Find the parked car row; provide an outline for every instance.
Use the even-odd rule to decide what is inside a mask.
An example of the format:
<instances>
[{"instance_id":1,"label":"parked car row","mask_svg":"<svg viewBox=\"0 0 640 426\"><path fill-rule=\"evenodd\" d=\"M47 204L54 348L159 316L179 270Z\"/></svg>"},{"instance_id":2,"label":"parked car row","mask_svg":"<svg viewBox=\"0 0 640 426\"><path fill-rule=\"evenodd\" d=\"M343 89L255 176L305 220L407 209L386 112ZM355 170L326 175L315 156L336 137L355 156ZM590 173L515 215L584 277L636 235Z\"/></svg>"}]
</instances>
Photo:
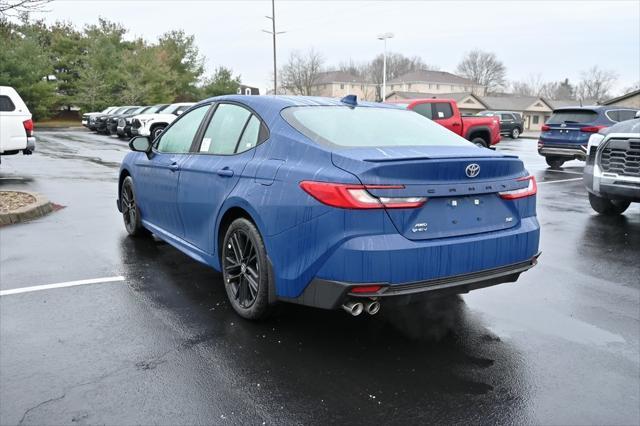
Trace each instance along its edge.
<instances>
[{"instance_id":1,"label":"parked car row","mask_svg":"<svg viewBox=\"0 0 640 426\"><path fill-rule=\"evenodd\" d=\"M175 103L171 104L160 104L149 106L114 106L107 108L101 112L94 112L82 114L82 124L90 130L107 135L115 135L129 138L136 135L147 136L154 138L158 136L161 132L183 112L190 107L194 103Z\"/></svg>"}]
</instances>

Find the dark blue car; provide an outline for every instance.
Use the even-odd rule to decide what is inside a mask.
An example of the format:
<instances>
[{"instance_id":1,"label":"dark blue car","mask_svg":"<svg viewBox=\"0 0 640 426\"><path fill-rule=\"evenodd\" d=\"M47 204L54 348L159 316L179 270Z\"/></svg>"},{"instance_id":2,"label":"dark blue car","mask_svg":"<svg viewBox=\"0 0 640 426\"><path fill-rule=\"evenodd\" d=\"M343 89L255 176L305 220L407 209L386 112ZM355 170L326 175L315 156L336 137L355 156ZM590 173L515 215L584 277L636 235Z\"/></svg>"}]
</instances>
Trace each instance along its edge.
<instances>
[{"instance_id":1,"label":"dark blue car","mask_svg":"<svg viewBox=\"0 0 640 426\"><path fill-rule=\"evenodd\" d=\"M354 315L376 312L387 298L410 300L420 293L467 292L473 289L513 281L537 262L540 229L536 216L536 184L517 157L479 148L435 123L414 113L388 105L369 103L358 104L354 97L335 99L299 97L225 96L202 101L180 116L152 143L142 136L133 139L120 171L118 208L122 212L127 231L135 237L150 232L202 263L221 271L231 304L243 318L263 318L278 300L329 309L342 307Z\"/></svg>"},{"instance_id":2,"label":"dark blue car","mask_svg":"<svg viewBox=\"0 0 640 426\"><path fill-rule=\"evenodd\" d=\"M542 127L538 145L538 151L540 155L544 156L548 165L553 168L559 168L567 161L578 159L584 161L587 155L587 145L591 135L619 122L633 119L638 109L616 106L586 106L584 107L569 107L555 109L550 117Z\"/></svg>"}]
</instances>

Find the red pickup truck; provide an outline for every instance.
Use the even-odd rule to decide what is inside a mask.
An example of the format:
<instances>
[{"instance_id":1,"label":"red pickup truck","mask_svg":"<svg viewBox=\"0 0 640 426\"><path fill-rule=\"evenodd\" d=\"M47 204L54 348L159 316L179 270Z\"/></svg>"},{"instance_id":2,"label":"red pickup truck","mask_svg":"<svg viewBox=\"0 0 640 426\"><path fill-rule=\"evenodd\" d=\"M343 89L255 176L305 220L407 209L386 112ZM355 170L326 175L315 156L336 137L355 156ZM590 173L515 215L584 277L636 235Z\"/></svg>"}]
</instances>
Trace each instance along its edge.
<instances>
[{"instance_id":1,"label":"red pickup truck","mask_svg":"<svg viewBox=\"0 0 640 426\"><path fill-rule=\"evenodd\" d=\"M496 144L500 141L500 124L498 118L493 116L483 117L463 117L460 113L455 100L447 99L426 98L424 99L418 99L391 101L387 102L412 110L434 121L479 146L485 147L489 147Z\"/></svg>"}]
</instances>

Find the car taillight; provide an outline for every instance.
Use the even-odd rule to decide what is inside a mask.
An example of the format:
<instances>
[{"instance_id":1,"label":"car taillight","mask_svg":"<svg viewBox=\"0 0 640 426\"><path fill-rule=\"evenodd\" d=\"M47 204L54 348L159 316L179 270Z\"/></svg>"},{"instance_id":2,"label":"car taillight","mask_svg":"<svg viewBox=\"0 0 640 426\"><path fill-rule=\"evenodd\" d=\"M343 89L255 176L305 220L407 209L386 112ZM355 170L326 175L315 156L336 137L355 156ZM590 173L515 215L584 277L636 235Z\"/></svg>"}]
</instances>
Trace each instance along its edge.
<instances>
[{"instance_id":1,"label":"car taillight","mask_svg":"<svg viewBox=\"0 0 640 426\"><path fill-rule=\"evenodd\" d=\"M525 177L517 179L517 181L524 181L528 180L528 186L525 188L510 191L500 192L499 194L502 199L512 200L531 196L537 194L537 186L536 182L535 177L530 175L530 176Z\"/></svg>"},{"instance_id":2,"label":"car taillight","mask_svg":"<svg viewBox=\"0 0 640 426\"><path fill-rule=\"evenodd\" d=\"M334 207L349 209L369 209L392 208L416 208L421 206L427 201L427 197L375 197L366 190L371 189L403 189L405 185L367 185L347 184L323 182L311 181L302 181L299 186L306 192L317 200L324 204Z\"/></svg>"},{"instance_id":3,"label":"car taillight","mask_svg":"<svg viewBox=\"0 0 640 426\"><path fill-rule=\"evenodd\" d=\"M600 131L602 129L607 127L608 126L599 125L597 126L587 126L580 128L581 132L592 133L596 133Z\"/></svg>"},{"instance_id":4,"label":"car taillight","mask_svg":"<svg viewBox=\"0 0 640 426\"><path fill-rule=\"evenodd\" d=\"M27 137L31 137L33 134L33 130L34 128L33 121L30 119L23 121L23 124L26 134Z\"/></svg>"},{"instance_id":5,"label":"car taillight","mask_svg":"<svg viewBox=\"0 0 640 426\"><path fill-rule=\"evenodd\" d=\"M543 125L541 128L542 131L547 131L551 130L550 126L546 125Z\"/></svg>"},{"instance_id":6,"label":"car taillight","mask_svg":"<svg viewBox=\"0 0 640 426\"><path fill-rule=\"evenodd\" d=\"M382 287L382 285L362 285L358 286L355 286L350 289L350 293L374 293L379 291Z\"/></svg>"}]
</instances>

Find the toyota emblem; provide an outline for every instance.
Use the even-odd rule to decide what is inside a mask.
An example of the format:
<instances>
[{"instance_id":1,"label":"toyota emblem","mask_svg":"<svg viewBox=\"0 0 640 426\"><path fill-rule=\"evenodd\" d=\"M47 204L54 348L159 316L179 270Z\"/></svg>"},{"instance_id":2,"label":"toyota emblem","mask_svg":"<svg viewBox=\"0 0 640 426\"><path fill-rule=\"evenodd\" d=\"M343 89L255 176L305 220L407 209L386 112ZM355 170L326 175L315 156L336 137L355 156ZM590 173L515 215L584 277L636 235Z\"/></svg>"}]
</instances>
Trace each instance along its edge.
<instances>
[{"instance_id":1,"label":"toyota emblem","mask_svg":"<svg viewBox=\"0 0 640 426\"><path fill-rule=\"evenodd\" d=\"M470 178L474 178L478 176L480 171L480 167L477 163L472 163L467 166L465 170L466 175Z\"/></svg>"}]
</instances>

